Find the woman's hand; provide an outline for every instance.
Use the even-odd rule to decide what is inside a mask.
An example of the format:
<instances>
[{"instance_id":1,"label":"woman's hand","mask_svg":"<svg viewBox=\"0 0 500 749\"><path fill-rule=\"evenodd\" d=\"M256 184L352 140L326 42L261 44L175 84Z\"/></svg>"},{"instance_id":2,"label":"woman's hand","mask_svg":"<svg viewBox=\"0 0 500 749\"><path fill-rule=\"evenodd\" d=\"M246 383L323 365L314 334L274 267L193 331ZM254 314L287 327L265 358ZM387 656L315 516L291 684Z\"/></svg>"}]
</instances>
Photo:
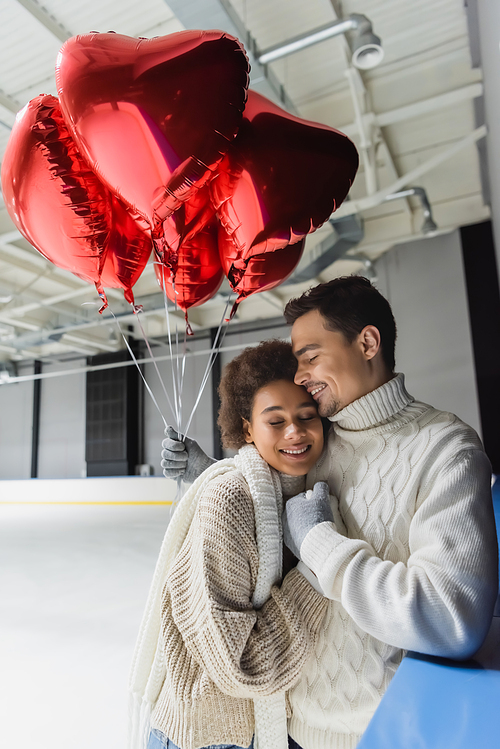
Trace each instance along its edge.
<instances>
[{"instance_id":1,"label":"woman's hand","mask_svg":"<svg viewBox=\"0 0 500 749\"><path fill-rule=\"evenodd\" d=\"M312 528L320 523L327 522L335 523L330 502L329 488L327 482L317 482L312 490L298 494L287 501L283 515L283 525L284 543L299 560L300 558L300 548L306 536Z\"/></svg>"},{"instance_id":2,"label":"woman's hand","mask_svg":"<svg viewBox=\"0 0 500 749\"><path fill-rule=\"evenodd\" d=\"M211 465L216 461L205 453L196 441L186 436L182 442L180 434L169 425L165 430L166 439L163 440L161 456L162 456L161 466L165 477L174 479L181 478L186 483L192 483Z\"/></svg>"}]
</instances>

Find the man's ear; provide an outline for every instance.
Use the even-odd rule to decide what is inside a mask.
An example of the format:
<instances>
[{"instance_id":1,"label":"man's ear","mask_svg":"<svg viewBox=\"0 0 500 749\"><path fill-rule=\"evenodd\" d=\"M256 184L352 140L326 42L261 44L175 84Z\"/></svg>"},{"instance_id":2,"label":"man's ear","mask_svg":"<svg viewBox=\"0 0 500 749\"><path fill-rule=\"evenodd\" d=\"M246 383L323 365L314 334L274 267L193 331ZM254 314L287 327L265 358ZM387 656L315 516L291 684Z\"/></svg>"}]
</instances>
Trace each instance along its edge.
<instances>
[{"instance_id":1,"label":"man's ear","mask_svg":"<svg viewBox=\"0 0 500 749\"><path fill-rule=\"evenodd\" d=\"M252 433L251 426L250 422L243 418L242 417L243 427L243 432L245 440L247 444L253 443L253 438Z\"/></svg>"},{"instance_id":2,"label":"man's ear","mask_svg":"<svg viewBox=\"0 0 500 749\"><path fill-rule=\"evenodd\" d=\"M372 325L369 325L364 327L359 336L359 341L364 355L367 360L372 360L381 349L381 337L378 328Z\"/></svg>"}]
</instances>

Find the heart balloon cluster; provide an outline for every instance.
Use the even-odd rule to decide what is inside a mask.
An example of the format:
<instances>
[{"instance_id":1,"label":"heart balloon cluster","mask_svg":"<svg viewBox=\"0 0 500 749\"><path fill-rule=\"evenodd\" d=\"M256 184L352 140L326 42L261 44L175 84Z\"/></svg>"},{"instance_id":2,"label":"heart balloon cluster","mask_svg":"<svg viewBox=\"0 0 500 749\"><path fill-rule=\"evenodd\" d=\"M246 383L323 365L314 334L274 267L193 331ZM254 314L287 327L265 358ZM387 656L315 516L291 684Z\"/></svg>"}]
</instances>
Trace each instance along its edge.
<instances>
[{"instance_id":1,"label":"heart balloon cluster","mask_svg":"<svg viewBox=\"0 0 500 749\"><path fill-rule=\"evenodd\" d=\"M348 137L331 128L294 117L253 91L248 91L249 64L242 44L222 31L185 31L152 39L136 39L112 33L93 33L71 38L61 47L56 66L57 97L46 95L37 96L18 114L2 164L2 186L7 209L20 232L50 261L95 284L106 306L104 287L123 288L127 301L134 303L132 288L144 269L154 247L156 276L168 296L186 311L214 296L225 274L237 296L236 305L248 295L277 286L293 271L301 256L306 235L321 225L346 197L358 167L358 155Z\"/></svg>"}]
</instances>

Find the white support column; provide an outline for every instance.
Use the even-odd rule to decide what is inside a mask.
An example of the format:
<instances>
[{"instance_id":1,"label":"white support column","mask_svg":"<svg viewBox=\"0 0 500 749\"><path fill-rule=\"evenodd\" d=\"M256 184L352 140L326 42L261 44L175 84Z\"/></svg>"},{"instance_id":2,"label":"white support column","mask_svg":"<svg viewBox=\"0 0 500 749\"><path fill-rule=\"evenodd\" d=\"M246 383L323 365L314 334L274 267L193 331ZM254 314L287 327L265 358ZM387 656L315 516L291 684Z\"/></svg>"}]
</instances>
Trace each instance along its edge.
<instances>
[{"instance_id":1,"label":"white support column","mask_svg":"<svg viewBox=\"0 0 500 749\"><path fill-rule=\"evenodd\" d=\"M491 196L491 207L493 230L496 248L497 268L500 275L500 98L499 94L500 84L500 2L496 0L481 0L477 3L479 20L479 33L482 67L484 78L485 104L486 123L488 128L487 142L488 168Z\"/></svg>"},{"instance_id":2,"label":"white support column","mask_svg":"<svg viewBox=\"0 0 500 749\"><path fill-rule=\"evenodd\" d=\"M349 85L354 111L356 125L360 138L359 144L361 160L363 164L365 177L367 195L370 196L376 193L378 188L378 184L376 166L376 152L374 138L374 131L372 123L372 118L366 116L367 112L366 99L367 92L360 74L356 68L349 66L345 72Z\"/></svg>"}]
</instances>

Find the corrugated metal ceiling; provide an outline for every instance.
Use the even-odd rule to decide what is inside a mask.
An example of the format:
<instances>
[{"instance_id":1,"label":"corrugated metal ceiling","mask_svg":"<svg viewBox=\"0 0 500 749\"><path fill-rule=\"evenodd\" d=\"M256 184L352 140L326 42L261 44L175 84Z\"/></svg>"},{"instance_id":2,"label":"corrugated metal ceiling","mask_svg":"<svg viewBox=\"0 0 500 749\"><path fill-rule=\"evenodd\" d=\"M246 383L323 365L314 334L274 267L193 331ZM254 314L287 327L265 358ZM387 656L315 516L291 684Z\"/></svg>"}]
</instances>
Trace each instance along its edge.
<instances>
[{"instance_id":1,"label":"corrugated metal ceiling","mask_svg":"<svg viewBox=\"0 0 500 749\"><path fill-rule=\"evenodd\" d=\"M337 37L300 51L268 66L286 91L301 116L346 130L359 147L363 142L358 128L363 127L368 162L362 164L351 194L365 222L365 239L357 249L373 259L396 243L421 236L421 206L415 198L362 207L367 194L366 173L372 160L377 191L393 184L395 180L459 143L476 129L473 98L481 93L481 70L471 66L466 20L462 0L343 0L342 14L364 13L372 20L375 32L382 38L385 56L381 65L373 70L349 74L360 95L361 119L357 122L348 77L349 55L344 37ZM210 28L214 18L225 30L235 30L227 11L236 16L262 50L334 20L340 12L340 3L330 0L172 0L171 7L161 0L88 0L84 3L62 0L3 0L0 13L0 155L5 149L16 111L39 93L55 93L54 66L63 35L112 30L132 36L159 36L188 27ZM92 353L110 349L107 326L91 325L95 310L82 307L82 283L69 274L52 268L23 240L19 240L3 207L0 211L0 324L6 331L3 342L0 330L0 359L69 356L78 352ZM462 224L482 220L490 214L482 199L477 148L472 142L452 157L422 175L416 184L426 188L440 231L449 231ZM275 316L285 299L302 289L292 286L254 297L241 306L240 318L244 320ZM216 325L222 310L217 299L191 314L194 325ZM152 300L157 291L153 270L148 268L136 287L138 301ZM28 330L47 340L48 331L69 329L59 340L21 347ZM355 260L334 262L319 278L323 280L361 267ZM151 336L165 333L165 320L153 313L147 318ZM331 227L324 227L308 240L306 253L332 235ZM85 326L84 344L71 343L69 327ZM44 13L60 26L57 37L33 12ZM111 295L116 312L126 311L117 293ZM253 86L261 87L262 69L254 67ZM74 300L53 301L68 291L77 294ZM454 92L454 102L443 105L449 92ZM34 308L20 314L28 303ZM401 109L413 105L412 112Z\"/></svg>"}]
</instances>

